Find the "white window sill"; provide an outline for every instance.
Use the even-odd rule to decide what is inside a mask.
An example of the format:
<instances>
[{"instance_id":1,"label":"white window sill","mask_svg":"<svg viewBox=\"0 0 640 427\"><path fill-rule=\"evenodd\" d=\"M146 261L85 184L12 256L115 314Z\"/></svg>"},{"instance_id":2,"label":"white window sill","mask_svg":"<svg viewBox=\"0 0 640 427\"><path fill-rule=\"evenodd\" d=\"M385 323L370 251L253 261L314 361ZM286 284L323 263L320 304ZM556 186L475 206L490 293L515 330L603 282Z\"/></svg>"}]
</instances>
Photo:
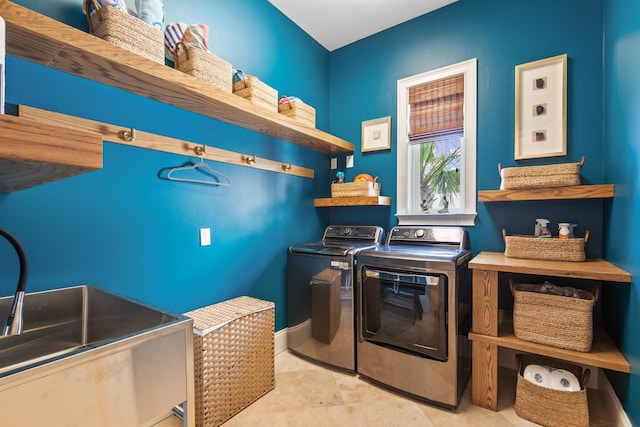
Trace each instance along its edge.
<instances>
[{"instance_id":1,"label":"white window sill","mask_svg":"<svg viewBox=\"0 0 640 427\"><path fill-rule=\"evenodd\" d=\"M437 215L421 214L398 214L394 215L398 218L399 225L427 225L450 226L475 226L475 219L478 213L466 213L464 214L441 214Z\"/></svg>"}]
</instances>

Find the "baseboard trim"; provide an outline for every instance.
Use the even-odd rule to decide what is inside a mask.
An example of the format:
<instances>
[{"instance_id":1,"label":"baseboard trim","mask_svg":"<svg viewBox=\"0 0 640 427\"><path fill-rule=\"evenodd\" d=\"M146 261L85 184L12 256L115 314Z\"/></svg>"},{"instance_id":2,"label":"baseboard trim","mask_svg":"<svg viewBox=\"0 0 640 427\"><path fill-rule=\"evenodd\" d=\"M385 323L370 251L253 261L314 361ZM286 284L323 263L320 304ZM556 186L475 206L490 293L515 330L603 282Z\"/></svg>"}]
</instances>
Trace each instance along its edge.
<instances>
[{"instance_id":1,"label":"baseboard trim","mask_svg":"<svg viewBox=\"0 0 640 427\"><path fill-rule=\"evenodd\" d=\"M612 414L613 427L633 427L611 384L602 369L598 369L598 384L603 397L603 403L606 408L607 413Z\"/></svg>"},{"instance_id":2,"label":"baseboard trim","mask_svg":"<svg viewBox=\"0 0 640 427\"><path fill-rule=\"evenodd\" d=\"M287 328L285 328L275 333L274 341L274 348L275 356L288 348L287 333Z\"/></svg>"}]
</instances>

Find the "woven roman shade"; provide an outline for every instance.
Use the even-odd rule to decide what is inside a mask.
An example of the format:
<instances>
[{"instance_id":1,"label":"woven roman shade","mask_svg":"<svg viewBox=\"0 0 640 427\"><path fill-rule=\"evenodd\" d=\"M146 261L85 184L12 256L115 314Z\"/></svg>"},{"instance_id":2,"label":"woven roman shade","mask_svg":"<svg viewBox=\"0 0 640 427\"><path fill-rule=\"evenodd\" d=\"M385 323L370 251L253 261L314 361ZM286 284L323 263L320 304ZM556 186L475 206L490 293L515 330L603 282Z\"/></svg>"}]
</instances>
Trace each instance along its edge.
<instances>
[{"instance_id":1,"label":"woven roman shade","mask_svg":"<svg viewBox=\"0 0 640 427\"><path fill-rule=\"evenodd\" d=\"M428 138L463 132L464 120L463 110L464 104L464 75L461 74L414 86L409 89L409 98L410 110L409 119L410 123L409 138L412 143L421 142Z\"/></svg>"}]
</instances>

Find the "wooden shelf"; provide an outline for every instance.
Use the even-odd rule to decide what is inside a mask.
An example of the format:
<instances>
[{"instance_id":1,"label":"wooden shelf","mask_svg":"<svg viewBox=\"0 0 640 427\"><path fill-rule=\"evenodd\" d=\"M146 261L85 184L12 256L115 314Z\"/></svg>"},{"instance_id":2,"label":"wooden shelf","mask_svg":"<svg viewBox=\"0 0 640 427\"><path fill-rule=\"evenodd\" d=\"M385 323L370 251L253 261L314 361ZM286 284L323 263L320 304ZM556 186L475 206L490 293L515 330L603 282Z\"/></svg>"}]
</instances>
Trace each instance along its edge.
<instances>
[{"instance_id":1,"label":"wooden shelf","mask_svg":"<svg viewBox=\"0 0 640 427\"><path fill-rule=\"evenodd\" d=\"M353 152L354 148L352 143L311 127L303 125L283 115L262 108L236 95L219 90L177 70L136 55L94 36L6 0L0 0L0 14L6 22L6 52L10 55L47 66L180 108L277 138L282 139L328 154L335 154Z\"/></svg>"},{"instance_id":2,"label":"wooden shelf","mask_svg":"<svg viewBox=\"0 0 640 427\"><path fill-rule=\"evenodd\" d=\"M102 135L92 132L81 131L7 115L0 115L0 193L10 193L93 170L102 168Z\"/></svg>"},{"instance_id":3,"label":"wooden shelf","mask_svg":"<svg viewBox=\"0 0 640 427\"><path fill-rule=\"evenodd\" d=\"M600 327L595 327L591 351L587 353L567 350L521 340L516 337L513 330L512 312L500 312L499 333L497 337L493 337L470 332L468 338L484 343L540 355L557 358L569 361L626 373L630 373L630 365L615 345L604 329Z\"/></svg>"},{"instance_id":4,"label":"wooden shelf","mask_svg":"<svg viewBox=\"0 0 640 427\"><path fill-rule=\"evenodd\" d=\"M588 259L582 262L551 261L522 259L505 257L503 253L497 252L481 252L469 262L469 268L488 271L506 272L550 276L627 283L631 283L632 278L631 274L604 260L598 259Z\"/></svg>"},{"instance_id":5,"label":"wooden shelf","mask_svg":"<svg viewBox=\"0 0 640 427\"><path fill-rule=\"evenodd\" d=\"M514 336L512 322L512 315L506 315L498 309L499 281L499 273L503 272L547 276L553 276L602 281L631 283L631 275L606 261L593 259L582 262L548 261L508 258L503 253L481 252L469 262L468 267L473 270L472 281L472 330L469 334L472 344L472 404L496 411L498 400L498 347L504 347L535 354L539 354L626 373L630 372L629 364L603 329L595 328L591 353L584 353L554 348L549 346L523 341Z\"/></svg>"},{"instance_id":6,"label":"wooden shelf","mask_svg":"<svg viewBox=\"0 0 640 427\"><path fill-rule=\"evenodd\" d=\"M550 200L573 199L585 199L608 198L614 197L614 184L603 184L601 185L585 185L562 187L544 188L511 190L484 190L478 192L478 202L484 202L524 201L531 200Z\"/></svg>"},{"instance_id":7,"label":"wooden shelf","mask_svg":"<svg viewBox=\"0 0 640 427\"><path fill-rule=\"evenodd\" d=\"M363 196L361 197L347 197L325 198L314 199L314 207L329 207L352 206L391 206L391 197L383 196Z\"/></svg>"}]
</instances>

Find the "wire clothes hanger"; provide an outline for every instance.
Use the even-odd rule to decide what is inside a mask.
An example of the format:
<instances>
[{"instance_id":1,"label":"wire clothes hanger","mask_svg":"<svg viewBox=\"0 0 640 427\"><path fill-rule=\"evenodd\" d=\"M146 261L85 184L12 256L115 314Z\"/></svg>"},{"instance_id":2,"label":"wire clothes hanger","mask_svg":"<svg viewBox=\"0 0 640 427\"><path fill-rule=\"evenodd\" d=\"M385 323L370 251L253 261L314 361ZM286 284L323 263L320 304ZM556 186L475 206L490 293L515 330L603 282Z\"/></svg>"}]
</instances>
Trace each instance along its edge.
<instances>
[{"instance_id":1,"label":"wire clothes hanger","mask_svg":"<svg viewBox=\"0 0 640 427\"><path fill-rule=\"evenodd\" d=\"M195 147L194 151L201 156L199 161L191 165L173 168L169 170L166 176L166 179L176 181L195 183L220 186L230 186L231 182L230 178L221 172L214 170L205 162L203 157L206 152L206 145ZM197 179L171 176L175 172L188 171L191 170L198 170L207 175L212 179ZM214 180L222 177L225 181Z\"/></svg>"}]
</instances>

